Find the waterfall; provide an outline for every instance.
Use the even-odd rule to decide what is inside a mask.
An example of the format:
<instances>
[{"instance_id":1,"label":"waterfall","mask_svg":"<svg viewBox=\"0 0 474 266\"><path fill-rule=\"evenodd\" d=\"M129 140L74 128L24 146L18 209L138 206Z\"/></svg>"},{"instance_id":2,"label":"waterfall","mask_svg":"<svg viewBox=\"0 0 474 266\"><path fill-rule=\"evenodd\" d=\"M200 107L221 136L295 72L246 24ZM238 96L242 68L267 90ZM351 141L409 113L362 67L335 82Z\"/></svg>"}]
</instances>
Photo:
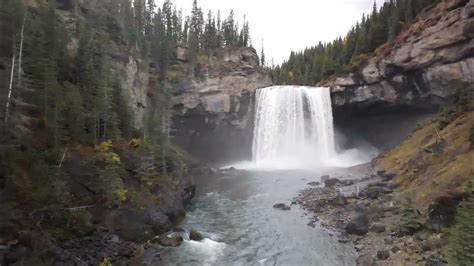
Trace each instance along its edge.
<instances>
[{"instance_id":1,"label":"waterfall","mask_svg":"<svg viewBox=\"0 0 474 266\"><path fill-rule=\"evenodd\" d=\"M255 124L252 155L254 163L261 165L289 167L297 167L323 164L335 155L334 132L330 92L329 88L304 87L300 86L274 86L258 90L256 96Z\"/></svg>"}]
</instances>

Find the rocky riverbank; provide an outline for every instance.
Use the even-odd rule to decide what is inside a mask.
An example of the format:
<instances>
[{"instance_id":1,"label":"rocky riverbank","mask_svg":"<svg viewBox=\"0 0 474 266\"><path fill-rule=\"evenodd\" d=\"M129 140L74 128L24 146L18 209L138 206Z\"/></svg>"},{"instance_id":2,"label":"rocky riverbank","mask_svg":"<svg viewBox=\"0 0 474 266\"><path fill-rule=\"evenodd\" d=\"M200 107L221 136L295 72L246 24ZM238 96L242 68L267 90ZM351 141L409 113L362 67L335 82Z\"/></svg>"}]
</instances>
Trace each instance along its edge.
<instances>
[{"instance_id":1,"label":"rocky riverbank","mask_svg":"<svg viewBox=\"0 0 474 266\"><path fill-rule=\"evenodd\" d=\"M426 215L410 205L409 201L403 198L397 189L399 185L393 181L395 175L381 171L377 172L369 165L363 165L321 177L321 184L313 182L297 197L296 202L312 216L307 226L320 226L331 231L335 231L340 243L354 247L360 256L357 260L357 265L417 265L425 263L427 265L442 265L446 262L443 248L447 242L447 235L428 229L428 224L422 222ZM435 220L431 223L440 222Z\"/></svg>"}]
</instances>

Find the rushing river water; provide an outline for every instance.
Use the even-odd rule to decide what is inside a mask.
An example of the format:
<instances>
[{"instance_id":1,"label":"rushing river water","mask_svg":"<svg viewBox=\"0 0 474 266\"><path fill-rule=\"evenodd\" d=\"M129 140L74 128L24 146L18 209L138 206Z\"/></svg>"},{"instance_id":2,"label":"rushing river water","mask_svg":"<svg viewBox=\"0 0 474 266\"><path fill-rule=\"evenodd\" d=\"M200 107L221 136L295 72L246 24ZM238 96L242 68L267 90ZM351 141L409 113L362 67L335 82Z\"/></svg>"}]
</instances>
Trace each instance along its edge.
<instances>
[{"instance_id":1,"label":"rushing river water","mask_svg":"<svg viewBox=\"0 0 474 266\"><path fill-rule=\"evenodd\" d=\"M202 180L196 180L199 189L182 227L188 229L195 229L199 231L205 236L205 240L200 242L185 240L179 248L163 248L157 247L148 252L148 263L164 265L351 265L355 264L355 259L350 246L339 244L336 237L329 236L329 232L317 227L313 228L306 225L309 221L302 210L295 206L289 211L281 211L271 207L276 203L284 202L288 204L308 182L318 180L321 173L290 170L286 171L235 171Z\"/></svg>"}]
</instances>

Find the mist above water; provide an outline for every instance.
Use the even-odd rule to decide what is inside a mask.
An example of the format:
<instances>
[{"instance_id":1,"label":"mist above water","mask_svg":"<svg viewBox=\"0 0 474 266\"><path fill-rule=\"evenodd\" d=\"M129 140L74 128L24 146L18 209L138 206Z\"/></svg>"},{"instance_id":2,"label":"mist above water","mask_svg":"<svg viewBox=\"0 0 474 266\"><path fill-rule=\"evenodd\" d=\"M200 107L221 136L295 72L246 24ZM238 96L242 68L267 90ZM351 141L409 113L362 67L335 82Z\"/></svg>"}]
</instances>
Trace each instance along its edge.
<instances>
[{"instance_id":1,"label":"mist above water","mask_svg":"<svg viewBox=\"0 0 474 266\"><path fill-rule=\"evenodd\" d=\"M256 95L255 122L252 156L252 162L240 163L234 167L241 168L272 169L311 169L331 167L346 167L367 162L377 153L371 148L364 150L354 149L337 152L336 147L331 100L329 88L319 87L287 86L274 86L258 90Z\"/></svg>"}]
</instances>

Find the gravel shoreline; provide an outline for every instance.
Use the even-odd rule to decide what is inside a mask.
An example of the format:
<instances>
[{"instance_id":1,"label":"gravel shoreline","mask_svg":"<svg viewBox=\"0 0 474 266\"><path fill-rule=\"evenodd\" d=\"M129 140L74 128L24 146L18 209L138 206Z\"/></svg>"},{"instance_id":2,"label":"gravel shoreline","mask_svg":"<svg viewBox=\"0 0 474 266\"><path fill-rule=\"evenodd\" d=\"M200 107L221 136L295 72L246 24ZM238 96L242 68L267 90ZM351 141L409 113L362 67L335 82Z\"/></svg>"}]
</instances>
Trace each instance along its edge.
<instances>
[{"instance_id":1,"label":"gravel shoreline","mask_svg":"<svg viewBox=\"0 0 474 266\"><path fill-rule=\"evenodd\" d=\"M368 164L333 172L309 183L307 188L301 191L294 201L304 209L310 218L309 226L313 227L317 225L334 232L340 243L356 250L358 254L357 265L445 265L445 260L443 260L442 249L446 244L446 236L440 233L433 232L421 227L416 230L408 230L402 217L406 211L406 205L396 183L392 181L395 175L382 172L378 172ZM420 214L419 210L413 209L415 215Z\"/></svg>"}]
</instances>

